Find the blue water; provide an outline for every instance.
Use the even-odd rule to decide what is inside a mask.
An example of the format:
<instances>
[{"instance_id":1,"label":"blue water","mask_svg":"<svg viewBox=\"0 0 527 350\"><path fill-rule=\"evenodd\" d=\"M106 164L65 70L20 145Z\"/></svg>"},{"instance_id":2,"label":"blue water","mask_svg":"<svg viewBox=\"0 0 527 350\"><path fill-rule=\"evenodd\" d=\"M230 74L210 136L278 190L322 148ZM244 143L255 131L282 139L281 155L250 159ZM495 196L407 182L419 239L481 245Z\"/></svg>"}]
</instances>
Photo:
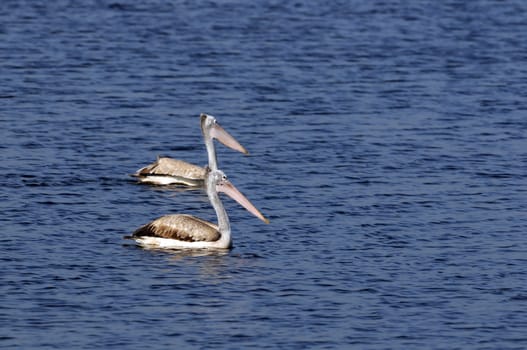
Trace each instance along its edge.
<instances>
[{"instance_id":1,"label":"blue water","mask_svg":"<svg viewBox=\"0 0 527 350\"><path fill-rule=\"evenodd\" d=\"M527 349L527 28L526 1L315 1L307 2L257 1L2 1L0 5L0 348L11 349L241 349ZM204 165L206 156L199 129L200 112L210 113L251 152L247 157L219 146L219 164L238 188L272 221L267 226L225 197L233 229L234 249L221 253L144 250L122 237L162 214L187 213L214 221L214 213L203 192L138 185L128 175L162 154Z\"/></svg>"}]
</instances>

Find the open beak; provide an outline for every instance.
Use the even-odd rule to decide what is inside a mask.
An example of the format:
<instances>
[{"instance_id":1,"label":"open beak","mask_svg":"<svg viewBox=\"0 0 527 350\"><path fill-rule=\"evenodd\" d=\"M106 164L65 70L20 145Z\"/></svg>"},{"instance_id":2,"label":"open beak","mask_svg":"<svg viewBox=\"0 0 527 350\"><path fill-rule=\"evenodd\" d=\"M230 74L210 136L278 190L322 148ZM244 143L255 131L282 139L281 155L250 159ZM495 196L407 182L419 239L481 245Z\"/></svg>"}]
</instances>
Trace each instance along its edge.
<instances>
[{"instance_id":1,"label":"open beak","mask_svg":"<svg viewBox=\"0 0 527 350\"><path fill-rule=\"evenodd\" d=\"M222 181L221 185L217 186L218 191L225 193L230 197L236 201L247 210L255 216L267 224L269 223L269 220L263 216L259 210L236 188L233 184L228 181Z\"/></svg>"},{"instance_id":2,"label":"open beak","mask_svg":"<svg viewBox=\"0 0 527 350\"><path fill-rule=\"evenodd\" d=\"M232 149L240 152L245 154L249 153L239 142L226 131L216 122L212 127L210 131L210 136L216 139L226 146Z\"/></svg>"}]
</instances>

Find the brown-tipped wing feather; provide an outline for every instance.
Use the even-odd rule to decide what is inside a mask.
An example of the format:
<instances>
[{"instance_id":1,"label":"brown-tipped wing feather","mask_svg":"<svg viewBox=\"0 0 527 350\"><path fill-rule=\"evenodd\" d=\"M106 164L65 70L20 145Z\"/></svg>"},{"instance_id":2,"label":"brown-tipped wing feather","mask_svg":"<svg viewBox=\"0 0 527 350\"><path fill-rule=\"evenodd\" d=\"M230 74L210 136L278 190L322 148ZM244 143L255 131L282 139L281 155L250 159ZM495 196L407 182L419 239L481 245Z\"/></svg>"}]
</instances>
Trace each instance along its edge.
<instances>
[{"instance_id":1,"label":"brown-tipped wing feather","mask_svg":"<svg viewBox=\"0 0 527 350\"><path fill-rule=\"evenodd\" d=\"M149 165L140 169L136 172L135 176L164 175L179 177L190 179L203 180L205 176L205 169L190 163L180 160L164 157L159 157L156 161Z\"/></svg>"},{"instance_id":2,"label":"brown-tipped wing feather","mask_svg":"<svg viewBox=\"0 0 527 350\"><path fill-rule=\"evenodd\" d=\"M202 241L215 241L220 238L220 234L216 225L190 215L178 214L173 215L167 215L159 218L141 227L134 232L132 237L151 236L191 242Z\"/></svg>"}]
</instances>

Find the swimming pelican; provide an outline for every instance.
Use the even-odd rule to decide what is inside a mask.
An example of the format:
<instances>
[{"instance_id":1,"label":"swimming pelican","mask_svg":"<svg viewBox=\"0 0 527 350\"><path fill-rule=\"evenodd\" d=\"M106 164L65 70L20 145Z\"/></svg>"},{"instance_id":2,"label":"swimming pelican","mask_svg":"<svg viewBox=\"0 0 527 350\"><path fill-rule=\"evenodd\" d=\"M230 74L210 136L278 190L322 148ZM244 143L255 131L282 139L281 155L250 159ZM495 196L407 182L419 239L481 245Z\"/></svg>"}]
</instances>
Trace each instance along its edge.
<instances>
[{"instance_id":1,"label":"swimming pelican","mask_svg":"<svg viewBox=\"0 0 527 350\"><path fill-rule=\"evenodd\" d=\"M254 206L227 178L222 170L211 169L207 167L205 177L205 187L210 201L216 213L218 220L217 225L190 215L182 214L165 215L137 229L130 237L143 246L150 247L175 249L190 248L217 248L226 249L232 246L230 222L224 207L219 197L218 191L227 194L254 215L266 223L270 222Z\"/></svg>"},{"instance_id":2,"label":"swimming pelican","mask_svg":"<svg viewBox=\"0 0 527 350\"><path fill-rule=\"evenodd\" d=\"M148 183L158 185L178 184L190 186L204 186L205 168L184 161L165 157L158 157L155 162L138 170L133 176L137 177L140 182ZM216 139L228 147L245 154L249 154L247 150L218 124L215 117L202 113L200 116L200 124L206 147L208 156L208 166L212 169L218 169L217 164L216 152L213 139Z\"/></svg>"}]
</instances>

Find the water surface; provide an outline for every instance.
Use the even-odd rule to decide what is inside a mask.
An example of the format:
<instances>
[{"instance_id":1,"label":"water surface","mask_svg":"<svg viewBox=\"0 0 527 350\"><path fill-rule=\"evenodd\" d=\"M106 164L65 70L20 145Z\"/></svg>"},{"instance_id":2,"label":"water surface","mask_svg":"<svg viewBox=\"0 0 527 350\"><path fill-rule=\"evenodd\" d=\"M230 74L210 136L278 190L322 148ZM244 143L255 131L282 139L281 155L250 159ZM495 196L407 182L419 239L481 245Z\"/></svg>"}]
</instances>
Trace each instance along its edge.
<instances>
[{"instance_id":1,"label":"water surface","mask_svg":"<svg viewBox=\"0 0 527 350\"><path fill-rule=\"evenodd\" d=\"M1 207L0 348L76 349L257 348L306 349L523 349L527 347L527 215L527 103L527 6L522 1L318 2L284 4L276 1L118 2L100 0L77 4L66 1L3 1L0 5L0 53ZM210 220L216 220L204 192L137 185L128 175L163 154L205 165L206 155L199 131L199 112L212 113L251 153L247 158L218 145L220 167L272 222L266 226L225 197L233 229L234 250L214 253L143 250L122 237L164 213L188 213Z\"/></svg>"}]
</instances>

